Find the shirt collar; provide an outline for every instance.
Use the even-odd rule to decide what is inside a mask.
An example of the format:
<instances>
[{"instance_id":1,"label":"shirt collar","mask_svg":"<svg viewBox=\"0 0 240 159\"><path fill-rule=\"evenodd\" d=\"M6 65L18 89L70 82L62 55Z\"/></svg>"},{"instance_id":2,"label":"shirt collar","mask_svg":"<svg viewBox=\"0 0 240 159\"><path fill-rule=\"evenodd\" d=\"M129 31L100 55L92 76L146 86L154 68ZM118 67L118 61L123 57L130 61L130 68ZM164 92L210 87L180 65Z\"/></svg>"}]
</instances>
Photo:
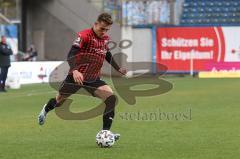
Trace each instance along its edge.
<instances>
[{"instance_id":1,"label":"shirt collar","mask_svg":"<svg viewBox=\"0 0 240 159\"><path fill-rule=\"evenodd\" d=\"M98 37L96 33L95 34L94 30L92 26L91 30L95 37L99 39L104 39L99 37Z\"/></svg>"}]
</instances>

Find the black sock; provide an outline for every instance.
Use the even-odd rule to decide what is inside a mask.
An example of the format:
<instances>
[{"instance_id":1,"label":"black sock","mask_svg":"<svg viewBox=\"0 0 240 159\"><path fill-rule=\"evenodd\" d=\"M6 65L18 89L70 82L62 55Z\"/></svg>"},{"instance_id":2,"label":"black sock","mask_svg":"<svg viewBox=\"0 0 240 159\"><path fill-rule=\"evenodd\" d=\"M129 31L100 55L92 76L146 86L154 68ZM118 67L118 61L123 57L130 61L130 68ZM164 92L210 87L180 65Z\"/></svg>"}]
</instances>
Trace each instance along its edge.
<instances>
[{"instance_id":1,"label":"black sock","mask_svg":"<svg viewBox=\"0 0 240 159\"><path fill-rule=\"evenodd\" d=\"M112 123L115 113L114 111L117 99L118 98L114 95L112 95L108 97L104 102L106 106L105 109L103 116L103 130L110 130Z\"/></svg>"},{"instance_id":2,"label":"black sock","mask_svg":"<svg viewBox=\"0 0 240 159\"><path fill-rule=\"evenodd\" d=\"M55 108L57 104L57 102L55 98L51 98L48 102L45 108L45 110L47 113Z\"/></svg>"}]
</instances>

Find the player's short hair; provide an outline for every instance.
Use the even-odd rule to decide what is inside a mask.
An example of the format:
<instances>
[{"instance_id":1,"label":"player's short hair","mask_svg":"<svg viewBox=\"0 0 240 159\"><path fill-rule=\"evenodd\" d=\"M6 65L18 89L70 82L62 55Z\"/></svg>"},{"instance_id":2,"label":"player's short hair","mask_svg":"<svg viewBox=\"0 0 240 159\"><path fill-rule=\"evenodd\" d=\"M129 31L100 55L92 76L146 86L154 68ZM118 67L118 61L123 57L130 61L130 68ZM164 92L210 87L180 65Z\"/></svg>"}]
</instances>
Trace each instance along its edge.
<instances>
[{"instance_id":1,"label":"player's short hair","mask_svg":"<svg viewBox=\"0 0 240 159\"><path fill-rule=\"evenodd\" d=\"M108 13L103 13L99 15L97 21L99 22L103 22L107 24L108 25L112 25L113 23L113 21L111 15Z\"/></svg>"}]
</instances>

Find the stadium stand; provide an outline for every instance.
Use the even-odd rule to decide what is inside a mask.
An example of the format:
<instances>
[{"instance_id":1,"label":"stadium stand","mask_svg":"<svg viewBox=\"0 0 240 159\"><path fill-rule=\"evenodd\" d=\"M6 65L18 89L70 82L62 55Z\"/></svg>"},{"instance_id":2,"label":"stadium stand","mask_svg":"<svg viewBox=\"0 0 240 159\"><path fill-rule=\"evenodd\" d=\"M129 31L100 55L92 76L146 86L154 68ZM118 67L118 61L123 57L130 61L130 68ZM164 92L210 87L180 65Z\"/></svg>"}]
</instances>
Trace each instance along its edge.
<instances>
[{"instance_id":1,"label":"stadium stand","mask_svg":"<svg viewBox=\"0 0 240 159\"><path fill-rule=\"evenodd\" d=\"M181 18L180 24L189 26L194 25L208 25L206 26L213 25L214 25L235 26L239 26L240 24L240 1L238 0L210 0L212 1L206 0L199 0L201 1L193 0L185 0L184 4L183 5L183 12Z\"/></svg>"}]
</instances>

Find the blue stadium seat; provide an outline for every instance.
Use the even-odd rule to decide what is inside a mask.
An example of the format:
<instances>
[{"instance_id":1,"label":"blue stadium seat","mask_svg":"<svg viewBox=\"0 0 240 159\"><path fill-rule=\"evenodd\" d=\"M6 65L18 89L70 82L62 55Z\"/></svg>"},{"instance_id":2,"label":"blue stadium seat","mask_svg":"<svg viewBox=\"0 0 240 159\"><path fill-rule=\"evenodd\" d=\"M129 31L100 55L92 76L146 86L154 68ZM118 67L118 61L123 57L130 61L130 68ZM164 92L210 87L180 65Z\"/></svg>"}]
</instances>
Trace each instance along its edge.
<instances>
[{"instance_id":1,"label":"blue stadium seat","mask_svg":"<svg viewBox=\"0 0 240 159\"><path fill-rule=\"evenodd\" d=\"M240 0L189 0L185 0L182 17L181 18L181 24L192 25L196 24L199 25L222 25L220 24L229 25L236 25L240 26Z\"/></svg>"},{"instance_id":2,"label":"blue stadium seat","mask_svg":"<svg viewBox=\"0 0 240 159\"><path fill-rule=\"evenodd\" d=\"M233 6L237 6L236 7L240 5L239 2L233 2Z\"/></svg>"}]
</instances>

